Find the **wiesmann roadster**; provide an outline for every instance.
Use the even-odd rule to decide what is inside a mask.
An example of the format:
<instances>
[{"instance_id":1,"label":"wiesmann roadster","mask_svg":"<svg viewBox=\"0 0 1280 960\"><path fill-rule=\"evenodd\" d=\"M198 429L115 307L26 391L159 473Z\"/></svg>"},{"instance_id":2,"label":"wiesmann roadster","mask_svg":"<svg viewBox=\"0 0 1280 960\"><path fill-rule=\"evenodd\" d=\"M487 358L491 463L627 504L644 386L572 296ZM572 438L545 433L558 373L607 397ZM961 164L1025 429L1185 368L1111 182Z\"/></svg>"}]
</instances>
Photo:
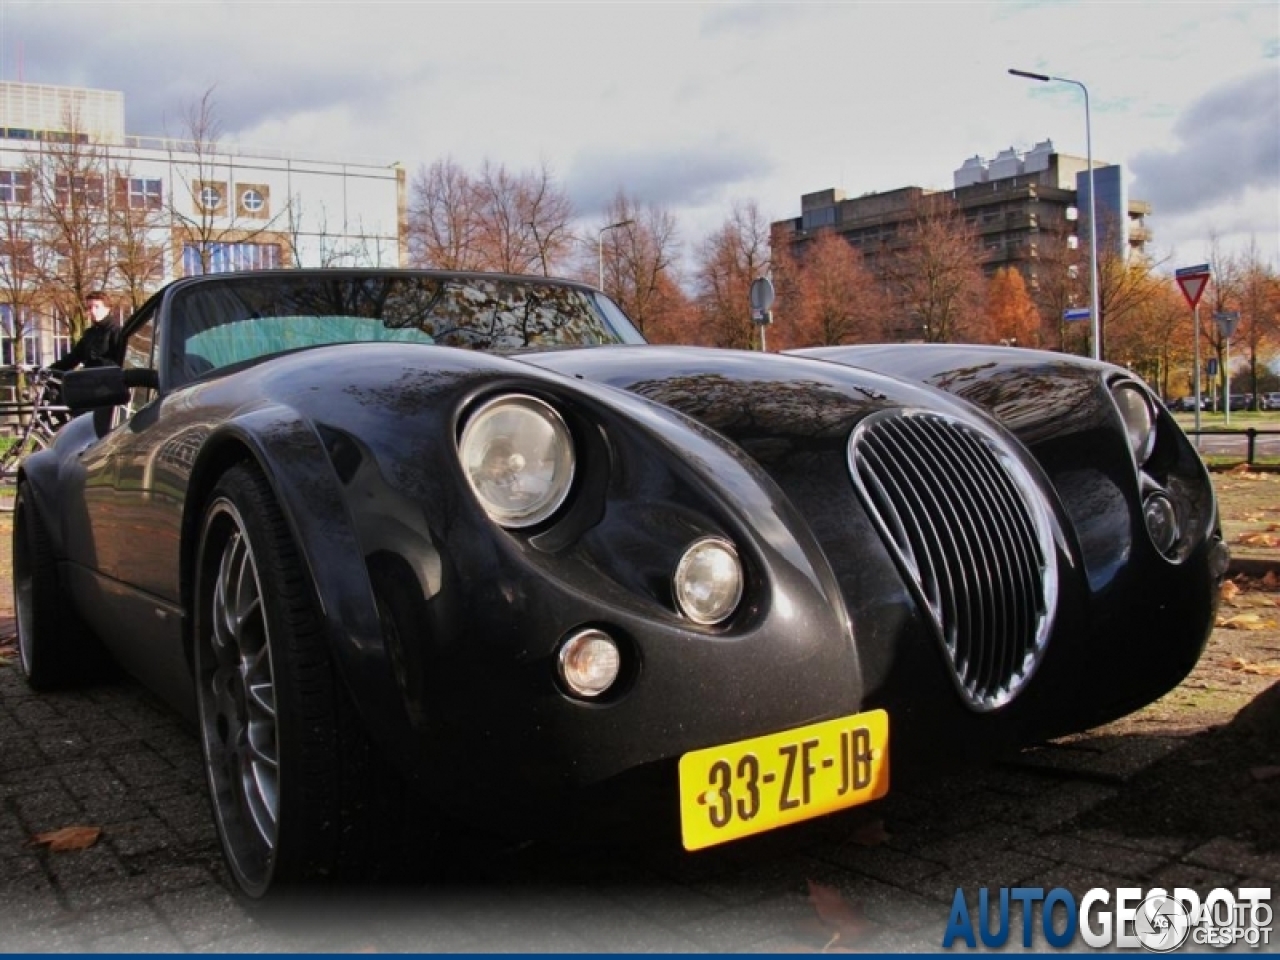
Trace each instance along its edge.
<instances>
[{"instance_id":1,"label":"wiesmann roadster","mask_svg":"<svg viewBox=\"0 0 1280 960\"><path fill-rule=\"evenodd\" d=\"M877 799L889 790L890 770L973 757L1095 725L1145 704L1177 684L1197 660L1211 626L1226 561L1212 489L1199 457L1147 387L1122 368L1053 353L971 346L832 347L778 354L648 345L613 303L591 287L539 278L409 271L301 270L187 278L168 285L128 321L126 366L69 373L64 396L81 414L22 468L15 499L14 570L21 668L37 690L91 676L97 647L193 718L200 732L214 818L232 878L249 897L318 878L365 878L390 861L406 824L460 816L516 831L631 803L644 818L670 820L692 851Z\"/></svg>"}]
</instances>

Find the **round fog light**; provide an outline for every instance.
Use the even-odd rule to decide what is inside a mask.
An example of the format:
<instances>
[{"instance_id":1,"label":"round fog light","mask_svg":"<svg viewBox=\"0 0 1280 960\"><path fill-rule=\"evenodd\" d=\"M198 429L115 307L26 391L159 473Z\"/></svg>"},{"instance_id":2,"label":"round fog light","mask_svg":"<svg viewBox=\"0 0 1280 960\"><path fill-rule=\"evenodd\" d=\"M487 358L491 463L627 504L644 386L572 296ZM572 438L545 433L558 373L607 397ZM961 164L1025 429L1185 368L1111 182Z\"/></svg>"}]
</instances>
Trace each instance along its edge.
<instances>
[{"instance_id":1,"label":"round fog light","mask_svg":"<svg viewBox=\"0 0 1280 960\"><path fill-rule=\"evenodd\" d=\"M1147 530L1154 544L1161 553L1168 553L1177 542L1179 535L1178 521L1174 505L1166 495L1157 493L1148 497L1144 504L1144 517Z\"/></svg>"},{"instance_id":2,"label":"round fog light","mask_svg":"<svg viewBox=\"0 0 1280 960\"><path fill-rule=\"evenodd\" d=\"M728 541L712 536L696 541L688 547L678 564L673 579L674 596L678 607L683 614L696 623L706 625L719 623L732 614L741 599L743 588L742 568L736 550Z\"/></svg>"},{"instance_id":3,"label":"round fog light","mask_svg":"<svg viewBox=\"0 0 1280 960\"><path fill-rule=\"evenodd\" d=\"M618 677L621 664L620 654L616 643L605 633L597 629L588 629L575 634L568 639L560 649L558 665L561 680L570 691L578 696L594 698L608 690Z\"/></svg>"}]
</instances>

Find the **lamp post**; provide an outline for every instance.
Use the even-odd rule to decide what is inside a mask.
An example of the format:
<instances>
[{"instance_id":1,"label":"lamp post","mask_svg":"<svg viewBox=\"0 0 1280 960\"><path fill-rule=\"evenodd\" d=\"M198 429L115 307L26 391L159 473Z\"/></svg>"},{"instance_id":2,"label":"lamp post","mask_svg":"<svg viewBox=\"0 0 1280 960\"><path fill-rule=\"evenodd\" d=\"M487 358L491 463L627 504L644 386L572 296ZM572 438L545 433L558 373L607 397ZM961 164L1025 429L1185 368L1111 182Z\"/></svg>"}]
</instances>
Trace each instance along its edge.
<instances>
[{"instance_id":1,"label":"lamp post","mask_svg":"<svg viewBox=\"0 0 1280 960\"><path fill-rule=\"evenodd\" d=\"M616 222L603 227L598 231L597 241L598 251L598 287L602 292L604 288L603 241L604 234L609 231L633 224L634 219L627 219L622 221Z\"/></svg>"},{"instance_id":2,"label":"lamp post","mask_svg":"<svg viewBox=\"0 0 1280 960\"><path fill-rule=\"evenodd\" d=\"M1077 86L1083 91L1085 112L1087 160L1089 195L1090 294L1092 354L1094 359L1102 359L1101 329L1099 304L1097 239L1096 198L1091 139L1091 126L1088 90L1084 83L1073 79L1052 76L1010 68L1008 72L1012 75L1042 82L1066 82Z\"/></svg>"}]
</instances>

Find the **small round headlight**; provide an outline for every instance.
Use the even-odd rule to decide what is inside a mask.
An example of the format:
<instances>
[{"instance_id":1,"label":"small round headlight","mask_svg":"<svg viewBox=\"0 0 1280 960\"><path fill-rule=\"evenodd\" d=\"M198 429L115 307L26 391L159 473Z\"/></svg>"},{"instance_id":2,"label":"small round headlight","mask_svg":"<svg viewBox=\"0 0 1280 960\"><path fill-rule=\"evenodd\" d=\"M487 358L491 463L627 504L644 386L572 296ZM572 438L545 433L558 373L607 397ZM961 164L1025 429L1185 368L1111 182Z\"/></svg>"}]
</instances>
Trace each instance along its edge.
<instances>
[{"instance_id":1,"label":"small round headlight","mask_svg":"<svg viewBox=\"0 0 1280 960\"><path fill-rule=\"evenodd\" d=\"M594 698L608 690L616 680L620 672L621 660L617 645L607 634L597 629L587 629L574 634L564 643L559 652L558 667L561 680L570 692L582 697Z\"/></svg>"},{"instance_id":2,"label":"small round headlight","mask_svg":"<svg viewBox=\"0 0 1280 960\"><path fill-rule=\"evenodd\" d=\"M1147 530L1153 543L1160 552L1167 554L1177 542L1180 533L1176 510L1171 500L1162 493L1153 493L1147 497L1144 503L1144 518Z\"/></svg>"},{"instance_id":3,"label":"small round headlight","mask_svg":"<svg viewBox=\"0 0 1280 960\"><path fill-rule=\"evenodd\" d=\"M709 625L724 621L736 608L743 593L743 571L736 551L729 541L714 537L707 537L696 541L688 547L678 563L673 579L674 596L679 610L688 618L698 624Z\"/></svg>"},{"instance_id":4,"label":"small round headlight","mask_svg":"<svg viewBox=\"0 0 1280 960\"><path fill-rule=\"evenodd\" d=\"M511 528L531 527L552 515L562 505L571 487L576 460L570 434L561 416L545 402L521 394L497 398L481 406L468 420L459 439L459 455L466 478L488 515L500 525Z\"/></svg>"},{"instance_id":5,"label":"small round headlight","mask_svg":"<svg viewBox=\"0 0 1280 960\"><path fill-rule=\"evenodd\" d=\"M1113 388L1112 393L1120 413L1129 446L1139 468L1145 464L1153 452L1156 440L1155 417L1149 400L1145 392L1134 383L1121 383Z\"/></svg>"}]
</instances>

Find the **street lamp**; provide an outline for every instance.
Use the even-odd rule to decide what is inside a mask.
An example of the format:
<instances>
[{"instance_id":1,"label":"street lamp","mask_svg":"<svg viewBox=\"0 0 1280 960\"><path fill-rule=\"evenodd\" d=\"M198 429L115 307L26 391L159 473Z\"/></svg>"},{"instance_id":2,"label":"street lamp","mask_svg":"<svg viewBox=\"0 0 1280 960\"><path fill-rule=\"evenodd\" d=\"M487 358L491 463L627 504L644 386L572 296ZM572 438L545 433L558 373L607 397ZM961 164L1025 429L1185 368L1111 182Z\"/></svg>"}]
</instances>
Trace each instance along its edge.
<instances>
[{"instance_id":1,"label":"street lamp","mask_svg":"<svg viewBox=\"0 0 1280 960\"><path fill-rule=\"evenodd\" d=\"M1096 198L1091 140L1091 126L1088 90L1084 83L1072 79L1041 74L1011 68L1007 71L1012 75L1044 82L1052 81L1069 83L1079 87L1084 95L1089 196L1089 206L1090 280L1092 355L1094 359L1101 359L1102 353L1098 277Z\"/></svg>"},{"instance_id":2,"label":"street lamp","mask_svg":"<svg viewBox=\"0 0 1280 960\"><path fill-rule=\"evenodd\" d=\"M598 250L598 287L602 292L604 288L603 242L603 237L606 232L633 224L634 219L627 219L602 227L598 232L597 242Z\"/></svg>"}]
</instances>

